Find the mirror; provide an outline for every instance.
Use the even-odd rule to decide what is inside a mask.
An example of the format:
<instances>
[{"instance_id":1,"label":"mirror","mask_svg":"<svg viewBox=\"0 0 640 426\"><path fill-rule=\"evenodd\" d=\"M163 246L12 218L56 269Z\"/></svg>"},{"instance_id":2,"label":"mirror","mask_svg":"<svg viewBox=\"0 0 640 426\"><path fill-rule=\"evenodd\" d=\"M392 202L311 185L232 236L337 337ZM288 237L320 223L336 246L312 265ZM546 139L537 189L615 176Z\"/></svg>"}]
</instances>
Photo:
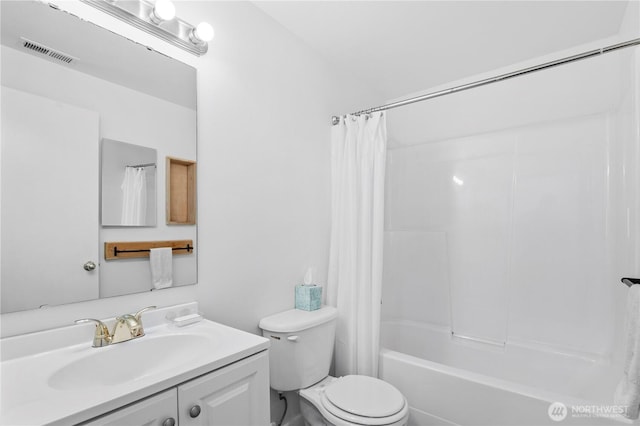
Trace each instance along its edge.
<instances>
[{"instance_id":1,"label":"mirror","mask_svg":"<svg viewBox=\"0 0 640 426\"><path fill-rule=\"evenodd\" d=\"M102 226L156 226L156 181L157 153L155 149L103 138L101 154L101 203L102 207L101 222Z\"/></svg>"},{"instance_id":2,"label":"mirror","mask_svg":"<svg viewBox=\"0 0 640 426\"><path fill-rule=\"evenodd\" d=\"M149 258L105 260L104 245L109 242L192 240L195 250L172 258L173 286L197 283L197 225L167 225L165 214L165 157L175 157L196 161L196 72L194 68L39 1L0 2L2 131L1 182L1 234L0 295L2 313L153 290ZM105 185L107 177L100 175L101 155L100 143L102 139L150 148L158 168L145 168L148 185L152 175L162 187L146 191L155 194L155 202L147 197L147 208L153 208L153 218L143 226L124 225L105 213L101 224L101 178ZM121 218L123 205L120 201L116 216ZM119 176L116 186L122 185L125 176ZM116 203L102 200L103 208Z\"/></svg>"}]
</instances>

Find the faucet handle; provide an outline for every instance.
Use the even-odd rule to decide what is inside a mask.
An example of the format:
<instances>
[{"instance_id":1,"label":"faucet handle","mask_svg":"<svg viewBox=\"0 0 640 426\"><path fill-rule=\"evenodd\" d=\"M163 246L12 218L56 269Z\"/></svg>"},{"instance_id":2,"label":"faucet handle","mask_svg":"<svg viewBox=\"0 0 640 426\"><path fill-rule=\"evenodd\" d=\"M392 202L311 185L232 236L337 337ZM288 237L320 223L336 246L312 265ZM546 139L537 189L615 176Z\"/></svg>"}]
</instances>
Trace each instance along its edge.
<instances>
[{"instance_id":1,"label":"faucet handle","mask_svg":"<svg viewBox=\"0 0 640 426\"><path fill-rule=\"evenodd\" d=\"M133 337L139 337L144 336L145 333L141 316L142 313L156 308L154 304L153 306L149 306L144 308L132 315L125 315L125 317L128 317L128 321L127 321Z\"/></svg>"},{"instance_id":2,"label":"faucet handle","mask_svg":"<svg viewBox=\"0 0 640 426\"><path fill-rule=\"evenodd\" d=\"M136 319L136 320L140 321L140 315L144 312L157 308L157 306L153 305L151 306L149 306L142 309L133 315Z\"/></svg>"},{"instance_id":3,"label":"faucet handle","mask_svg":"<svg viewBox=\"0 0 640 426\"><path fill-rule=\"evenodd\" d=\"M80 319L73 321L78 324L82 323L93 322L97 323L96 324L96 327L99 327L107 331L107 335L108 334L108 330L105 324L101 321L96 319L90 318L83 318L85 319Z\"/></svg>"},{"instance_id":4,"label":"faucet handle","mask_svg":"<svg viewBox=\"0 0 640 426\"><path fill-rule=\"evenodd\" d=\"M80 323L95 322L96 326L93 343L93 347L100 347L109 345L111 340L111 336L106 325L101 321L96 319L90 318L81 319L75 320L75 323L80 324Z\"/></svg>"}]
</instances>

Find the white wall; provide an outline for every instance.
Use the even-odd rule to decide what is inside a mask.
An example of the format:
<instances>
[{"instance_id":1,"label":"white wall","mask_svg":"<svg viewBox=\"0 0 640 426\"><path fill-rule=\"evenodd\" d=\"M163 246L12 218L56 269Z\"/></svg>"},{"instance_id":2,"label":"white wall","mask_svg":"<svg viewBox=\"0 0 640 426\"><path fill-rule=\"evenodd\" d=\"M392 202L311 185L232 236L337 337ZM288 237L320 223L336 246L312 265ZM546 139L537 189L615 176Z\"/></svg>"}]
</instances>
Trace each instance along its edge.
<instances>
[{"instance_id":1,"label":"white wall","mask_svg":"<svg viewBox=\"0 0 640 426\"><path fill-rule=\"evenodd\" d=\"M214 22L218 36L200 67L199 92L212 95L199 98L199 160L203 166L199 168L200 266L200 302L210 316L245 330L257 332L260 317L293 307L293 289L302 279L308 265L315 265L321 273L320 280L324 284L328 250L330 169L329 163L331 115L350 111L359 106L373 104L375 97L352 80L340 78L308 48L248 3L220 3L214 2L197 18Z\"/></svg>"},{"instance_id":2,"label":"white wall","mask_svg":"<svg viewBox=\"0 0 640 426\"><path fill-rule=\"evenodd\" d=\"M613 339L623 324L618 312L623 310L624 287L618 279L626 273L638 273L631 242L623 236L636 229L620 216L635 213L627 208L638 188L638 181L622 174L622 170L636 170L637 137L631 136L637 127L637 107L638 91L633 89L633 52L628 50L389 112L388 125L396 148L389 151L383 316L388 319L409 319L451 328L456 334L501 343L519 340L603 359L619 354Z\"/></svg>"},{"instance_id":3,"label":"white wall","mask_svg":"<svg viewBox=\"0 0 640 426\"><path fill-rule=\"evenodd\" d=\"M621 40L628 40L640 37L640 1L636 0L632 0L628 2L623 21L621 24L618 36Z\"/></svg>"}]
</instances>

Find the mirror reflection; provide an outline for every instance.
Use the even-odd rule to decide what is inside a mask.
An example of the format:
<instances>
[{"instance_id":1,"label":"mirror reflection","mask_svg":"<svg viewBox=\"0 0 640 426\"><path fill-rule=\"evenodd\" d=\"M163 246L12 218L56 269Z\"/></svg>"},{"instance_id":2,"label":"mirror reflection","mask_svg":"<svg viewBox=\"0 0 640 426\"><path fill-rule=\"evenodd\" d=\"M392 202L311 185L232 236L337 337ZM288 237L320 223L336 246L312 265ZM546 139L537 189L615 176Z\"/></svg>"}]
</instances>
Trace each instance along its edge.
<instances>
[{"instance_id":1,"label":"mirror reflection","mask_svg":"<svg viewBox=\"0 0 640 426\"><path fill-rule=\"evenodd\" d=\"M156 226L156 181L157 153L155 149L103 138L101 154L101 197L102 211L101 222L103 226Z\"/></svg>"},{"instance_id":2,"label":"mirror reflection","mask_svg":"<svg viewBox=\"0 0 640 426\"><path fill-rule=\"evenodd\" d=\"M195 225L167 226L165 214L165 157L177 157L196 161L196 73L194 68L39 1L0 2L2 123L1 286L2 313L153 290L149 259L105 260L104 244L115 241L193 240L195 251L172 259L173 287L197 282L197 245ZM116 209L120 222L105 214L105 226L100 225L100 143L102 139L131 143L154 150L157 168L145 168L147 194L155 194L155 200L146 197L145 226L122 225L122 202ZM148 189L151 175L159 187ZM116 185L121 187L125 178L121 175Z\"/></svg>"}]
</instances>

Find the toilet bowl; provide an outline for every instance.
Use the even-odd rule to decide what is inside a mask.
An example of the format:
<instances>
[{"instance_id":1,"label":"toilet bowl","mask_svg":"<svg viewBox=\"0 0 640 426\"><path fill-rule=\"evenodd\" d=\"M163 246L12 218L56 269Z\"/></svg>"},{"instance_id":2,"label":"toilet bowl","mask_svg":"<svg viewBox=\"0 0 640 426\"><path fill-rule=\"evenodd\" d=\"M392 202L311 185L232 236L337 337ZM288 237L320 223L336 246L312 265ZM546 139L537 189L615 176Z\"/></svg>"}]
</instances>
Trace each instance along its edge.
<instances>
[{"instance_id":1,"label":"toilet bowl","mask_svg":"<svg viewBox=\"0 0 640 426\"><path fill-rule=\"evenodd\" d=\"M406 426L409 414L408 405L405 398L396 388L381 380L366 376L351 375L339 378L329 377L310 387L299 391L301 412L307 426L347 426L356 425L379 426Z\"/></svg>"}]
</instances>

